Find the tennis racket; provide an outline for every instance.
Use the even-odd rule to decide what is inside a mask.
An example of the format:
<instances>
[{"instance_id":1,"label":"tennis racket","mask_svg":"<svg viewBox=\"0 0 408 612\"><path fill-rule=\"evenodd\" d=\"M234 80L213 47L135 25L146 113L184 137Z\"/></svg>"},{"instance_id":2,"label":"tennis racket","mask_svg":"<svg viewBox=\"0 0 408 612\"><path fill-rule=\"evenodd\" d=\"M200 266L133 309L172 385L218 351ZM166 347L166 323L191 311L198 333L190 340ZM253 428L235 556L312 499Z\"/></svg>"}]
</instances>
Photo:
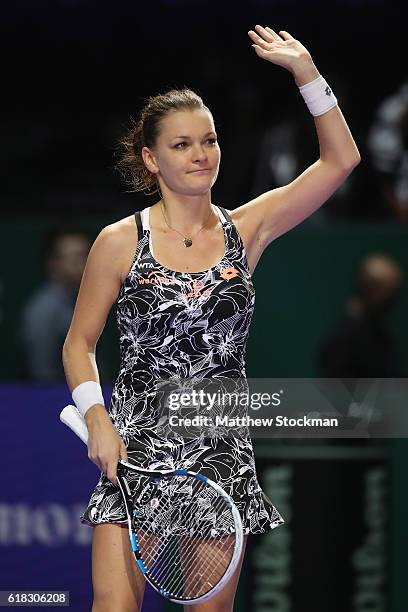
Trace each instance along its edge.
<instances>
[{"instance_id":1,"label":"tennis racket","mask_svg":"<svg viewBox=\"0 0 408 612\"><path fill-rule=\"evenodd\" d=\"M147 580L155 590L171 601L185 605L198 603L207 600L220 591L229 579L238 565L243 545L243 528L240 515L233 501L219 485L201 474L182 469L151 471L133 465L120 459L117 466L117 482L125 504L131 546L136 562ZM61 411L60 420L69 427L87 444L88 437L86 422L75 406L68 405ZM126 476L145 475L145 481L132 497Z\"/></svg>"}]
</instances>

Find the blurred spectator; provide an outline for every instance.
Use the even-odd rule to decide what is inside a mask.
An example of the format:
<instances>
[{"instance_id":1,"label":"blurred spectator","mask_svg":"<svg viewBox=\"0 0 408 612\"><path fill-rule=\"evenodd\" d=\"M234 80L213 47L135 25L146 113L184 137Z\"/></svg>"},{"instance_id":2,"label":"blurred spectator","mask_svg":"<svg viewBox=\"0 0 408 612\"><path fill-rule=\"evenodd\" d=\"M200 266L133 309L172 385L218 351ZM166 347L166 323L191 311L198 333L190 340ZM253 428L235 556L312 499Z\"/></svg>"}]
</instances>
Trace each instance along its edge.
<instances>
[{"instance_id":1,"label":"blurred spectator","mask_svg":"<svg viewBox=\"0 0 408 612\"><path fill-rule=\"evenodd\" d=\"M357 274L355 294L348 300L343 316L337 323L322 347L319 357L319 377L356 378L373 378L402 377L406 376L402 357L393 337L387 328L387 318L398 298L403 282L403 273L398 263L387 254L370 254L361 261Z\"/></svg>"},{"instance_id":2,"label":"blurred spectator","mask_svg":"<svg viewBox=\"0 0 408 612\"><path fill-rule=\"evenodd\" d=\"M377 173L377 179L382 195L393 214L394 218L404 222L408 222L408 81L404 81L398 92L384 100L379 107L376 113L375 119L369 131L368 140L368 148L371 158L371 162Z\"/></svg>"},{"instance_id":3,"label":"blurred spectator","mask_svg":"<svg viewBox=\"0 0 408 612\"><path fill-rule=\"evenodd\" d=\"M23 308L22 313L20 333L20 341L23 351L24 371L25 377L34 382L47 383L56 383L65 381L61 355L62 346L70 324L80 283L91 243L87 234L81 230L73 229L55 230L46 239L44 255L45 270L47 279L29 299Z\"/></svg>"}]
</instances>

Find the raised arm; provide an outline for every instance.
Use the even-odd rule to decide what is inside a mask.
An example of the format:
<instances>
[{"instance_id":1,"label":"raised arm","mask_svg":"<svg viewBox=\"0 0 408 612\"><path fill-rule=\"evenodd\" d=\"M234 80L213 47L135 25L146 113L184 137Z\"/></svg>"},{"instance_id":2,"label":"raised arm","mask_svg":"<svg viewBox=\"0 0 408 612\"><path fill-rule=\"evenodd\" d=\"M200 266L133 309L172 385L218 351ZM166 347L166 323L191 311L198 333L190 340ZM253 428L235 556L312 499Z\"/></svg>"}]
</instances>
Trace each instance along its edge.
<instances>
[{"instance_id":1,"label":"raised arm","mask_svg":"<svg viewBox=\"0 0 408 612\"><path fill-rule=\"evenodd\" d=\"M320 151L319 158L289 184L266 192L235 210L237 218L241 218L243 223L250 228L250 232L262 250L272 241L304 220L320 207L336 190L360 161L360 154L339 106L336 105L314 118ZM320 75L307 49L285 30L278 34L271 29L256 26L256 31L249 30L248 34L255 44L252 45L258 56L290 71L298 88L310 83L311 85L304 89L313 88L312 83L319 84L316 80ZM322 96L324 109L325 101L330 105L330 99L335 100L329 87L324 87ZM312 105L313 114L319 110L319 103Z\"/></svg>"},{"instance_id":2,"label":"raised arm","mask_svg":"<svg viewBox=\"0 0 408 612\"><path fill-rule=\"evenodd\" d=\"M123 230L119 224L114 224L103 229L92 246L84 272L71 324L63 348L63 361L67 382L71 392L79 385L87 381L100 382L95 356L96 345L103 330L111 307L116 300L121 286L121 273L124 268ZM89 432L88 449L88 457L114 482L116 478L116 466L118 458L126 458L126 449L123 442L112 425L109 415L102 404L95 404L84 414Z\"/></svg>"}]
</instances>

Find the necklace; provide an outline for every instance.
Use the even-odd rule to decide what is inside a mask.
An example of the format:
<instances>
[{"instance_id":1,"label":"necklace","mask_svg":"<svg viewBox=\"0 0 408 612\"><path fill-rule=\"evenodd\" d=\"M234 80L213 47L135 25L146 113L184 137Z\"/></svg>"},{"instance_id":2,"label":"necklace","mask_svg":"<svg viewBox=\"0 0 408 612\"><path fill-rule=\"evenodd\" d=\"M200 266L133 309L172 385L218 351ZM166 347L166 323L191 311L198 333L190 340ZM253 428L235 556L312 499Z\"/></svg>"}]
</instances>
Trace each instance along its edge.
<instances>
[{"instance_id":1,"label":"necklace","mask_svg":"<svg viewBox=\"0 0 408 612\"><path fill-rule=\"evenodd\" d=\"M161 207L163 216L166 223L169 228L170 229L177 232L178 233L182 236L183 236L183 242L185 247L191 247L193 243L191 237L187 237L185 236L180 232L174 228L171 227L167 221L164 211L163 203L161 201ZM209 215L208 215L206 220L202 227L196 232L195 236L197 236L200 231L204 228L208 221L211 215L212 211L210 207Z\"/></svg>"}]
</instances>

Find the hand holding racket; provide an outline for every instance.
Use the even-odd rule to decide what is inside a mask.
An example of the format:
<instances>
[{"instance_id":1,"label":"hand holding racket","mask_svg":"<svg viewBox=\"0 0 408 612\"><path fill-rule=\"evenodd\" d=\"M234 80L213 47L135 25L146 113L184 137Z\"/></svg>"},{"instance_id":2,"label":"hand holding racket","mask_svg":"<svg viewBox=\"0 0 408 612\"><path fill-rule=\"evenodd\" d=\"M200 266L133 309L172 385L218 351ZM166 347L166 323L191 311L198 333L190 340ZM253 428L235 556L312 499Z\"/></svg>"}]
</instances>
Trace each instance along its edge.
<instances>
[{"instance_id":1,"label":"hand holding racket","mask_svg":"<svg viewBox=\"0 0 408 612\"><path fill-rule=\"evenodd\" d=\"M162 595L173 602L183 604L196 604L210 598L220 591L234 572L239 562L243 544L243 527L239 513L233 501L219 485L202 475L186 470L170 470L150 471L133 465L120 459L117 468L117 480L125 505L132 550L139 567L148 582ZM88 432L85 421L75 406L65 406L60 415L61 421L69 427L87 444ZM136 474L146 476L146 482L132 495L125 474L129 476Z\"/></svg>"},{"instance_id":2,"label":"hand holding racket","mask_svg":"<svg viewBox=\"0 0 408 612\"><path fill-rule=\"evenodd\" d=\"M101 408L99 412L95 413L96 417L91 423L85 420L77 410L78 414L83 421L88 438L87 442L88 448L88 458L96 465L99 470L103 472L113 485L117 486L116 475L118 458L127 461L127 449L117 430L114 426L105 408Z\"/></svg>"}]
</instances>

